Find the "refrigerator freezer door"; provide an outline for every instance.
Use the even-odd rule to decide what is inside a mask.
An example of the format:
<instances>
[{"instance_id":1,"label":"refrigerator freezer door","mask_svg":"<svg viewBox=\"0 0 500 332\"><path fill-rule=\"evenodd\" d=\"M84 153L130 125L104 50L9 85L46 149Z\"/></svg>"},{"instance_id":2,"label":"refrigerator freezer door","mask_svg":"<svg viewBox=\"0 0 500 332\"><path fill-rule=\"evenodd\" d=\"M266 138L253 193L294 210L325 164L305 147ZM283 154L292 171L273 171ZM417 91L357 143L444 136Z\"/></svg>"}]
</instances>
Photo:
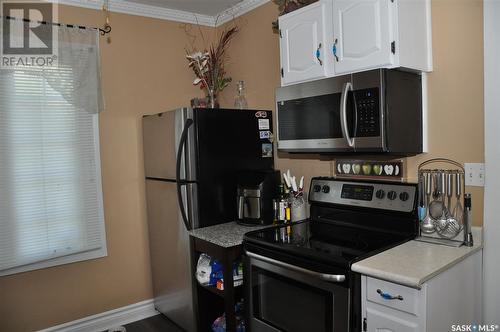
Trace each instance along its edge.
<instances>
[{"instance_id":1,"label":"refrigerator freezer door","mask_svg":"<svg viewBox=\"0 0 500 332\"><path fill-rule=\"evenodd\" d=\"M196 110L194 115L197 135L197 161L198 205L199 227L205 227L225 222L237 220L237 189L238 175L241 171L264 170L272 170L274 166L272 136L272 115L270 111L242 110Z\"/></svg>"},{"instance_id":2,"label":"refrigerator freezer door","mask_svg":"<svg viewBox=\"0 0 500 332\"><path fill-rule=\"evenodd\" d=\"M192 275L190 258L189 235L180 218L178 211L176 191L176 183L151 180L146 180L147 205L151 263L152 268L155 308L181 327L188 331L195 331L195 319L193 309L193 300L191 279Z\"/></svg>"},{"instance_id":3,"label":"refrigerator freezer door","mask_svg":"<svg viewBox=\"0 0 500 332\"><path fill-rule=\"evenodd\" d=\"M179 141L187 119L192 117L192 110L188 108L184 108L153 115L148 115L143 117L143 138L145 169L146 178L168 179L176 180L176 156L179 145ZM184 180L188 180L192 181L196 179L195 168L195 154L193 149L194 145L194 126L191 126L188 132L187 141L181 162L181 169L180 178Z\"/></svg>"}]
</instances>

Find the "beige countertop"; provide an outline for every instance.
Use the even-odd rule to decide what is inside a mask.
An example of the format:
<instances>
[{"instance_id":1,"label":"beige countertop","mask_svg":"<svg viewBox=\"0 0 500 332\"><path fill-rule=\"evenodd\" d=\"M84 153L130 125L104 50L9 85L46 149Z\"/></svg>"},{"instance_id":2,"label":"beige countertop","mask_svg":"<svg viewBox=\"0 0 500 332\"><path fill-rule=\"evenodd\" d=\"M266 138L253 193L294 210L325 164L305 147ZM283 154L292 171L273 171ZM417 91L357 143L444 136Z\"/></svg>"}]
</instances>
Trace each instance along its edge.
<instances>
[{"instance_id":1,"label":"beige countertop","mask_svg":"<svg viewBox=\"0 0 500 332\"><path fill-rule=\"evenodd\" d=\"M361 274L388 281L419 289L420 289L425 282L476 252L483 248L482 237L482 228L473 227L474 246L470 247L460 246L459 248L413 240L353 264L352 270Z\"/></svg>"}]
</instances>

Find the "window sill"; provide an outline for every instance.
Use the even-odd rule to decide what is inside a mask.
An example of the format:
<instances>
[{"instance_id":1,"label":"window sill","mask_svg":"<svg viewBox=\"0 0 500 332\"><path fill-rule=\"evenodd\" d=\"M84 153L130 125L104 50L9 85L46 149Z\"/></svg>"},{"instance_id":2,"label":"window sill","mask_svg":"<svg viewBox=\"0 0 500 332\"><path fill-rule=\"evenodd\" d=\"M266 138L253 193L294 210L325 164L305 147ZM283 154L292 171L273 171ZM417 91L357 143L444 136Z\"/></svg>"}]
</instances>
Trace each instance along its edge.
<instances>
[{"instance_id":1,"label":"window sill","mask_svg":"<svg viewBox=\"0 0 500 332\"><path fill-rule=\"evenodd\" d=\"M0 277L31 271L48 268L52 267L95 259L105 257L107 257L107 248L105 244L101 248L85 252L73 254L65 256L59 257L44 261L26 265L13 268L6 270L0 271Z\"/></svg>"}]
</instances>

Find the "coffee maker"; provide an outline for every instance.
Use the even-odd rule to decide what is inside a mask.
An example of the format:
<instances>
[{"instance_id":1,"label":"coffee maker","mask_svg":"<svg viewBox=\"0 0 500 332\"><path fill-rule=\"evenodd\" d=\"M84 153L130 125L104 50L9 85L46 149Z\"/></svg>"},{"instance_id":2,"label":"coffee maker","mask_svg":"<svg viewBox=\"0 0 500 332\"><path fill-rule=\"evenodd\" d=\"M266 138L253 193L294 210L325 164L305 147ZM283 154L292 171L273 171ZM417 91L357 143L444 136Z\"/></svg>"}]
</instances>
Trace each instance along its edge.
<instances>
[{"instance_id":1,"label":"coffee maker","mask_svg":"<svg viewBox=\"0 0 500 332\"><path fill-rule=\"evenodd\" d=\"M278 187L281 178L280 171L249 171L238 173L237 204L237 223L250 226L271 224L273 220L273 207L272 203L278 194Z\"/></svg>"}]
</instances>

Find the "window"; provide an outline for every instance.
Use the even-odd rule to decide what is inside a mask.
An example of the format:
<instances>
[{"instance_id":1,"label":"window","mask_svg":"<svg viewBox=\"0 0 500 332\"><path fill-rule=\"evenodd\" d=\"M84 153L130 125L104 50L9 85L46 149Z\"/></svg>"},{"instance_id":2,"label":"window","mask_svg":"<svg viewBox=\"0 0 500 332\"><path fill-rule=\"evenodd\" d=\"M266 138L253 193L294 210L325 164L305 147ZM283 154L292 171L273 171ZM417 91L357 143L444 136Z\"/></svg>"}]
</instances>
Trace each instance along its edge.
<instances>
[{"instance_id":1,"label":"window","mask_svg":"<svg viewBox=\"0 0 500 332\"><path fill-rule=\"evenodd\" d=\"M55 68L0 70L0 276L88 259L100 257L107 255L105 237L99 151L98 115L85 109L85 104L79 105L77 101L75 82L80 81L74 77L82 72L72 65L62 64ZM96 56L97 52L86 52L85 57ZM87 85L97 90L98 86Z\"/></svg>"}]
</instances>

